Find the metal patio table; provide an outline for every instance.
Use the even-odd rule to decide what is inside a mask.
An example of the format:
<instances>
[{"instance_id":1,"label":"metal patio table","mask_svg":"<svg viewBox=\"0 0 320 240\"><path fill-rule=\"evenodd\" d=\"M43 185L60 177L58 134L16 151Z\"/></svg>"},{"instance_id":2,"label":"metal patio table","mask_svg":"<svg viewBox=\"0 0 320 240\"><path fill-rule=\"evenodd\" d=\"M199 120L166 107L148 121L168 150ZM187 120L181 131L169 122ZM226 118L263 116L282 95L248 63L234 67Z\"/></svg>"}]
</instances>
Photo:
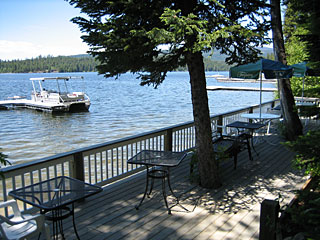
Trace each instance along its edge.
<instances>
[{"instance_id":1,"label":"metal patio table","mask_svg":"<svg viewBox=\"0 0 320 240\"><path fill-rule=\"evenodd\" d=\"M246 129L250 131L250 133L252 133L256 130L261 128L265 126L265 124L257 123L253 123L240 121L236 121L231 123L225 126L235 128L238 130L239 133L241 129Z\"/></svg>"},{"instance_id":2,"label":"metal patio table","mask_svg":"<svg viewBox=\"0 0 320 240\"><path fill-rule=\"evenodd\" d=\"M276 119L280 119L281 117L281 115L268 113L249 113L245 114L242 114L241 117L245 118L250 119L257 123L264 123L268 124L267 133L268 134L269 134L270 126L271 121Z\"/></svg>"},{"instance_id":3,"label":"metal patio table","mask_svg":"<svg viewBox=\"0 0 320 240\"><path fill-rule=\"evenodd\" d=\"M171 214L171 211L168 205L166 193L165 188L165 179L167 179L168 185L170 190L172 194L176 199L179 205L179 200L177 196L173 192L170 181L170 168L178 166L185 157L186 157L187 153L183 152L159 151L153 150L143 150L137 154L133 157L128 160L128 163L131 164L146 165L146 185L144 194L140 202L136 207L137 211L144 200L146 195L150 196L153 188L154 179L162 179L162 192L165 203L168 210L168 214ZM149 179L151 179L151 184L150 189L148 194L149 183Z\"/></svg>"},{"instance_id":4,"label":"metal patio table","mask_svg":"<svg viewBox=\"0 0 320 240\"><path fill-rule=\"evenodd\" d=\"M64 176L60 176L18 189L12 191L8 194L15 198L40 209L40 213L45 215L46 219L53 222L52 226L53 236L54 239L58 239L59 232L64 240L65 239L63 231L63 224L62 220L70 216L72 216L74 231L78 239L80 239L76 229L74 211L74 204L75 202L86 198L102 191L101 187L86 183L82 181Z\"/></svg>"},{"instance_id":5,"label":"metal patio table","mask_svg":"<svg viewBox=\"0 0 320 240\"><path fill-rule=\"evenodd\" d=\"M260 113L262 114L256 113L245 113L247 114L242 114L241 117L255 120L256 121L260 120L261 121L268 121L281 118L281 116L277 114L265 113Z\"/></svg>"},{"instance_id":6,"label":"metal patio table","mask_svg":"<svg viewBox=\"0 0 320 240\"><path fill-rule=\"evenodd\" d=\"M251 138L251 145L256 154L258 155L258 154L254 147L253 140L252 141L254 132L255 131L265 126L265 124L257 123L253 123L240 121L236 121L231 123L225 126L228 126L226 127L236 128L238 132L239 136L242 129L244 129L248 130L250 135L249 138ZM250 160L252 160L252 158L250 155ZM251 156L251 153L250 154Z\"/></svg>"}]
</instances>

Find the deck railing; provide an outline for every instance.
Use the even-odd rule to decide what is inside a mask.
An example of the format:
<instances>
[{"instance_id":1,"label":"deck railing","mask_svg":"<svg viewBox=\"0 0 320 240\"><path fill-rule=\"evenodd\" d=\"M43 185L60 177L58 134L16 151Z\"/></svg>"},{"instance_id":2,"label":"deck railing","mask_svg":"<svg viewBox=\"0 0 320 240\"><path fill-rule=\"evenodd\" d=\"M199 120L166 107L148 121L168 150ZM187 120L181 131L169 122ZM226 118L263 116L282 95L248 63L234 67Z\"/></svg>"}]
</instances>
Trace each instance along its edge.
<instances>
[{"instance_id":1,"label":"deck railing","mask_svg":"<svg viewBox=\"0 0 320 240\"><path fill-rule=\"evenodd\" d=\"M89 183L102 186L135 173L144 169L144 168L138 165L133 166L127 163L128 159L144 149L158 150L185 151L195 147L195 138L194 121L164 128L141 134L87 147L25 163L7 167L0 170L4 176L1 181L0 196L0 201L6 201L8 198L8 193L12 190L29 185L58 176L67 176L82 180ZM241 120L245 121L248 119L242 119L240 114L259 111L259 105L257 105L213 116L211 118L213 130L218 125L225 125L236 120ZM277 104L277 100L262 104L263 111ZM24 211L31 206L24 205Z\"/></svg>"}]
</instances>

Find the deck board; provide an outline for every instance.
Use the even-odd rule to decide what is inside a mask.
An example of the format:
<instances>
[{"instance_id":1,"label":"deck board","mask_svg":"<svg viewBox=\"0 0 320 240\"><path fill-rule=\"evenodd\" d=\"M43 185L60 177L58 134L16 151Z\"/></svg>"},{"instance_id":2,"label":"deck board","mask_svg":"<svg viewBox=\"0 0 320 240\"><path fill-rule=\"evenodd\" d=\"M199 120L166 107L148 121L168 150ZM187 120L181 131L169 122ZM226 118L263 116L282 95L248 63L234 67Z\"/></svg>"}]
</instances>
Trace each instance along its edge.
<instances>
[{"instance_id":1,"label":"deck board","mask_svg":"<svg viewBox=\"0 0 320 240\"><path fill-rule=\"evenodd\" d=\"M133 208L139 202L143 194L145 185L145 173L140 173L104 187L104 191L76 205L76 220L78 232L82 240L121 239L225 239L258 239L259 235L260 204L265 199L277 199L281 193L281 206L290 202L294 194L294 190L301 188L307 178L303 173L293 169L291 164L294 154L278 143L282 140L276 135L268 136L276 145L261 143L256 146L259 157L253 152L253 161L249 160L247 151L241 152L238 157L238 164L237 169L233 171L233 159L221 162L220 171L223 186L215 190L204 189L189 181L189 159L185 160L175 169L171 173L171 181L174 192L180 197L180 202L188 211L178 205L171 208L173 215L168 215L162 196L160 192L161 187L159 183L156 184L151 198L146 198L139 210ZM71 218L64 221L66 239L75 239ZM174 203L173 198L169 195L168 200L171 207Z\"/></svg>"}]
</instances>

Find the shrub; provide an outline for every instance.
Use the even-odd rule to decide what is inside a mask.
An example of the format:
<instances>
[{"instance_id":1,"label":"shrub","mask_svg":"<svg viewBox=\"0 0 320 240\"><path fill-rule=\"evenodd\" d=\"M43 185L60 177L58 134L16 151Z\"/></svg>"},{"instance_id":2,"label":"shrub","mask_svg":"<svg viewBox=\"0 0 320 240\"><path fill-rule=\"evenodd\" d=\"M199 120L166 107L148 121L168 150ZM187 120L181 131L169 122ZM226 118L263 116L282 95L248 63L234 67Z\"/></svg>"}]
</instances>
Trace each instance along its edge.
<instances>
[{"instance_id":1,"label":"shrub","mask_svg":"<svg viewBox=\"0 0 320 240\"><path fill-rule=\"evenodd\" d=\"M295 152L296 152L296 157L295 155L294 162L295 166L301 169L305 169L305 173L314 176L320 176L320 130L316 130L314 131L309 131L305 136L300 136L294 141L284 143L284 145Z\"/></svg>"},{"instance_id":2,"label":"shrub","mask_svg":"<svg viewBox=\"0 0 320 240\"><path fill-rule=\"evenodd\" d=\"M11 164L7 159L6 161L7 156L8 155L6 155L1 152L0 153L0 169L2 165L6 166L7 165L11 165ZM3 178L3 174L4 173L0 172L0 177Z\"/></svg>"},{"instance_id":3,"label":"shrub","mask_svg":"<svg viewBox=\"0 0 320 240\"><path fill-rule=\"evenodd\" d=\"M306 76L304 82L304 97L312 97L319 98L320 96L320 77L310 76ZM303 82L303 78L299 77L292 77L291 80L291 86L292 92L294 96L302 96L302 90Z\"/></svg>"}]
</instances>

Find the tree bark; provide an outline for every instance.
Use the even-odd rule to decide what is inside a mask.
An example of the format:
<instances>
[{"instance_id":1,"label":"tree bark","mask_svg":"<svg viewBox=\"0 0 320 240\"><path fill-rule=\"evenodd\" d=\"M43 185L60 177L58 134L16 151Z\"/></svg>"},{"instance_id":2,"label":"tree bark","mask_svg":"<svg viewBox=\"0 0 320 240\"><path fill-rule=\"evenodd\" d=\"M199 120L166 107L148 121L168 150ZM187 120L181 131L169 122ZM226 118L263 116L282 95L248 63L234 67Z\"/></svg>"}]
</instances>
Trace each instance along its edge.
<instances>
[{"instance_id":1,"label":"tree bark","mask_svg":"<svg viewBox=\"0 0 320 240\"><path fill-rule=\"evenodd\" d=\"M196 152L198 159L200 179L200 183L202 187L207 188L217 188L221 186L221 183L219 175L219 169L218 162L215 157L212 144L212 135L210 117L208 103L208 99L206 87L206 82L204 66L203 59L201 52L191 53L191 52L186 54L187 65L190 77L191 92L192 98L196 137Z\"/></svg>"},{"instance_id":2,"label":"tree bark","mask_svg":"<svg viewBox=\"0 0 320 240\"><path fill-rule=\"evenodd\" d=\"M295 107L295 101L292 92L291 88L290 79L278 79L278 85L280 97L281 107L286 128L286 133L288 140L294 140L303 133L303 128ZM275 57L275 60L279 61L286 65L287 63L284 44L282 28L281 17L280 0L271 0L271 18L273 41L273 45Z\"/></svg>"}]
</instances>

